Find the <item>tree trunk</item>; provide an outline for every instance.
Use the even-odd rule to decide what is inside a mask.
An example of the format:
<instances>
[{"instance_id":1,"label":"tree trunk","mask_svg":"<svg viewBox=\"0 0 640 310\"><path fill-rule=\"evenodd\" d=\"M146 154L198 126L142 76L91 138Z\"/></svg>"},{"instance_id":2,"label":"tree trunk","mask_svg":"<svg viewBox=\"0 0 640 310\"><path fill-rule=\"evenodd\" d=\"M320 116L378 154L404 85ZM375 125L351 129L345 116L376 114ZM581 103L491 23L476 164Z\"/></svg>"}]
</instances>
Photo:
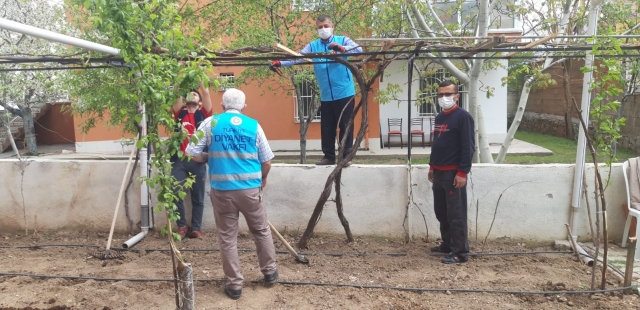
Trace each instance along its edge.
<instances>
[{"instance_id":1,"label":"tree trunk","mask_svg":"<svg viewBox=\"0 0 640 310\"><path fill-rule=\"evenodd\" d=\"M471 80L469 84L469 110L473 111L472 115L474 119L477 137L476 148L480 163L493 163L493 158L490 149L482 112L482 107L479 103L478 96L478 79L482 62L481 60L475 60L472 70L471 76Z\"/></svg>"},{"instance_id":2,"label":"tree trunk","mask_svg":"<svg viewBox=\"0 0 640 310\"><path fill-rule=\"evenodd\" d=\"M534 82L535 81L533 77L529 77L524 84L520 97L518 106L515 114L514 119L509 128L505 139L502 144L500 151L496 159L495 163L503 163L505 157L512 141L514 138L523 117L530 93L531 88ZM567 59L561 59L543 68L542 72L543 72L551 68L557 64L564 62Z\"/></svg>"},{"instance_id":3,"label":"tree trunk","mask_svg":"<svg viewBox=\"0 0 640 310\"><path fill-rule=\"evenodd\" d=\"M566 104L565 105L565 111L564 115L565 123L565 137L568 139L574 140L575 136L571 114L572 110L572 102L571 97L572 99L571 91L569 69L569 65L564 61L563 66L564 75L563 73L563 81L565 100Z\"/></svg>"},{"instance_id":4,"label":"tree trunk","mask_svg":"<svg viewBox=\"0 0 640 310\"><path fill-rule=\"evenodd\" d=\"M195 309L195 296L193 282L193 272L191 264L187 263L180 263L178 267L178 272L180 292L180 301L181 305L180 310L191 310Z\"/></svg>"},{"instance_id":5,"label":"tree trunk","mask_svg":"<svg viewBox=\"0 0 640 310\"><path fill-rule=\"evenodd\" d=\"M11 132L10 125L9 121L6 115L0 115L0 127L6 128L7 135L7 139L8 139L12 148L16 155L20 161L21 157L14 140Z\"/></svg>"},{"instance_id":6,"label":"tree trunk","mask_svg":"<svg viewBox=\"0 0 640 310\"><path fill-rule=\"evenodd\" d=\"M306 133L302 133L302 129L301 131L300 136L300 164L306 164L306 148L307 142L306 137Z\"/></svg>"},{"instance_id":7,"label":"tree trunk","mask_svg":"<svg viewBox=\"0 0 640 310\"><path fill-rule=\"evenodd\" d=\"M337 176L348 161L352 160L357 152L358 148L354 147L343 158L344 146L344 142L348 135L347 131L339 144L338 155L336 166L327 179L324 189L314 208L313 213L303 234L298 242L298 247L303 248L308 248L308 243L313 233L313 231L321 216L324 206L330 195L331 191L331 187ZM341 58L336 58L336 62L343 64L351 71L360 88L361 98L359 104L355 106L353 113L347 125L347 130L349 130L354 122L356 117L362 108L362 119L360 128L355 140L354 146L360 145L368 128L368 92L371 91L371 84L375 81L388 65L390 61L384 63L379 65L376 73L369 77L370 79L366 84L362 74L354 65ZM336 201L340 200L342 196L338 195Z\"/></svg>"},{"instance_id":8,"label":"tree trunk","mask_svg":"<svg viewBox=\"0 0 640 310\"><path fill-rule=\"evenodd\" d=\"M29 154L33 156L38 154L37 149L36 137L35 132L34 121L32 112L31 108L27 106L28 107L21 107L21 111L23 114L23 119L24 135L25 141L27 148Z\"/></svg>"},{"instance_id":9,"label":"tree trunk","mask_svg":"<svg viewBox=\"0 0 640 310\"><path fill-rule=\"evenodd\" d=\"M474 60L469 77L469 110L473 111L474 123L477 123L477 141L478 149L477 149L480 162L485 163L493 163L493 158L489 147L489 143L486 131L486 127L483 116L482 106L479 102L478 93L480 87L479 84L479 77L482 70L484 59L481 59L486 53L478 53L477 55L478 59ZM490 25L489 18L489 0L481 0L478 4L479 8L478 15L478 35L485 38L488 34L488 29Z\"/></svg>"},{"instance_id":10,"label":"tree trunk","mask_svg":"<svg viewBox=\"0 0 640 310\"><path fill-rule=\"evenodd\" d=\"M501 163L503 162L509 147L521 122L523 116L530 92L530 88L533 84L535 78L529 77L525 83L522 90L519 103L516 114L513 121L508 130L508 132L503 142L499 153L496 160L496 163ZM571 4L573 0L566 0L564 4L562 16L559 26L558 34L561 35L565 34L571 13ZM561 59L551 63L552 57L546 57L542 71L543 72L547 70L559 63L563 63L567 59ZM552 56L551 54L546 56Z\"/></svg>"},{"instance_id":11,"label":"tree trunk","mask_svg":"<svg viewBox=\"0 0 640 310\"><path fill-rule=\"evenodd\" d=\"M344 227L348 242L354 242L354 239L350 230L349 222L344 215L343 211L343 207L341 195L341 180L342 170L340 170L336 176L335 182L336 198L336 204L338 216L340 220L343 227Z\"/></svg>"},{"instance_id":12,"label":"tree trunk","mask_svg":"<svg viewBox=\"0 0 640 310\"><path fill-rule=\"evenodd\" d=\"M300 128L299 132L300 136L300 164L306 164L306 143L307 125L305 121L304 108L303 100L301 98L301 92L299 92L299 87L295 87L297 100L296 100L298 111L298 117Z\"/></svg>"},{"instance_id":13,"label":"tree trunk","mask_svg":"<svg viewBox=\"0 0 640 310\"><path fill-rule=\"evenodd\" d=\"M499 153L496 159L496 163L503 163L505 157L508 149L522 120L530 92L531 86L534 80L533 77L529 77L526 81L523 87L520 97L519 103L513 120L509 128L506 136L503 142Z\"/></svg>"}]
</instances>

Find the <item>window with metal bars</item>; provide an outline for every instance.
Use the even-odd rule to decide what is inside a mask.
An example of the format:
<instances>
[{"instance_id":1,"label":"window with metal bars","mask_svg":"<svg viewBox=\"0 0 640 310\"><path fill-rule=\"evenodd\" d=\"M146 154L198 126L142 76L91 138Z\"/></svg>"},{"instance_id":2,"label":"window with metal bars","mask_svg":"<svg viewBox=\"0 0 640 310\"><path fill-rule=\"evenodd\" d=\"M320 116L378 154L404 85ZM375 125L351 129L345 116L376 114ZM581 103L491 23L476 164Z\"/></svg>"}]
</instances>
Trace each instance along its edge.
<instances>
[{"instance_id":1,"label":"window with metal bars","mask_svg":"<svg viewBox=\"0 0 640 310\"><path fill-rule=\"evenodd\" d=\"M301 79L296 86L298 90L299 94L294 91L293 97L294 109L295 113L294 118L296 122L300 122L300 113L302 116L303 120L307 118L309 114L313 107L314 101L318 108L314 117L312 121L320 121L321 115L319 107L320 103L320 99L315 80L305 79ZM298 94L302 101L302 114L298 108Z\"/></svg>"},{"instance_id":2,"label":"window with metal bars","mask_svg":"<svg viewBox=\"0 0 640 310\"><path fill-rule=\"evenodd\" d=\"M420 93L418 97L419 103L419 116L435 116L442 110L438 104L437 97L437 90L440 83L451 78L450 72L443 68L435 69L433 73L424 76L420 78ZM466 108L466 104L467 92L464 88L464 86L459 84L458 89L460 96L458 103L460 105L464 108Z\"/></svg>"},{"instance_id":3,"label":"window with metal bars","mask_svg":"<svg viewBox=\"0 0 640 310\"><path fill-rule=\"evenodd\" d=\"M219 91L224 91L230 88L234 88L234 79L235 77L233 73L221 73L218 78L219 86Z\"/></svg>"}]
</instances>

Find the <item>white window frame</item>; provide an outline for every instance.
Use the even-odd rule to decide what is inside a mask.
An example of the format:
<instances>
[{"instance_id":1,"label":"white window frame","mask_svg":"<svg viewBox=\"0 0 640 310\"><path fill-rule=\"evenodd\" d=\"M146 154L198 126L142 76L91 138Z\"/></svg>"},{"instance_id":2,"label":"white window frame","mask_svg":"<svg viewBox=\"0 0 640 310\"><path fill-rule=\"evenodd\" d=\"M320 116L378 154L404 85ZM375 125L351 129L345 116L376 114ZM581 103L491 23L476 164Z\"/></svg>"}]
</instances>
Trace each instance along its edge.
<instances>
[{"instance_id":1,"label":"white window frame","mask_svg":"<svg viewBox=\"0 0 640 310\"><path fill-rule=\"evenodd\" d=\"M300 123L300 118L298 108L297 99L297 95L295 91L291 91L293 92L293 97L292 95L294 107L294 122L296 123ZM319 108L315 116L312 120L312 122L320 122L321 118L320 112L320 108ZM313 97L309 94L304 94L300 96L303 98L309 98ZM316 100L320 100L319 96L319 92L316 96ZM306 100L308 105L312 104L310 100ZM302 89L308 89L308 87L302 87ZM307 115L304 115L303 118L306 119ZM311 107L307 107L307 112L310 108ZM303 83L307 83L307 81L303 81Z\"/></svg>"},{"instance_id":2,"label":"white window frame","mask_svg":"<svg viewBox=\"0 0 640 310\"><path fill-rule=\"evenodd\" d=\"M235 81L235 77L234 73L220 73L217 78L219 85L219 91L225 91L230 88L233 88L234 86Z\"/></svg>"}]
</instances>

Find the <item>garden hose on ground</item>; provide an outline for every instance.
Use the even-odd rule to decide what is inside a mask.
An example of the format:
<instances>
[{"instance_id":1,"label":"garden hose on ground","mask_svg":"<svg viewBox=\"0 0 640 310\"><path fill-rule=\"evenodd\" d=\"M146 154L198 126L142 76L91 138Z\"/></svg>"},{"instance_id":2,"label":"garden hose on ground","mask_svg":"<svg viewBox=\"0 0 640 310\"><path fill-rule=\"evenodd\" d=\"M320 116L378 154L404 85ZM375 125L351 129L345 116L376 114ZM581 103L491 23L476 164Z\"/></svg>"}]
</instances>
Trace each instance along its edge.
<instances>
[{"instance_id":1,"label":"garden hose on ground","mask_svg":"<svg viewBox=\"0 0 640 310\"><path fill-rule=\"evenodd\" d=\"M574 251L522 251L520 252L499 252L477 253L469 253L469 256L475 257L490 256L526 255L553 254L574 254ZM316 255L321 255L337 257L348 256L353 256L360 257L376 255L384 255L394 257L403 257L407 256L407 253L314 253L300 252L299 254L307 256ZM0 246L0 249L39 249L47 247L84 247L99 248L103 247L98 245L78 244L45 244L43 245L13 246ZM125 251L139 252L141 251L152 252L156 251L161 252L168 252L172 250L168 249L160 249L110 248L115 251ZM213 248L208 249L180 249L181 252L219 252L219 249ZM624 273L614 266L607 264L612 271L624 277ZM255 249L238 249L238 252L255 252ZM279 254L289 254L289 251L275 251ZM429 254L429 256L443 256L447 254ZM584 255L587 256L593 259L593 257L589 255Z\"/></svg>"},{"instance_id":2,"label":"garden hose on ground","mask_svg":"<svg viewBox=\"0 0 640 310\"><path fill-rule=\"evenodd\" d=\"M633 288L632 286L599 290L569 291L534 291L502 290L471 289L457 288L417 288L368 285L347 284L335 283L311 282L283 281L278 281L279 284L288 285L322 286L343 287L347 287L363 289L381 289L405 291L416 292L447 292L470 293L484 293L507 294L521 294L525 295L532 294L584 294L607 293L611 292L622 291ZM91 280L98 281L120 281L143 282L171 282L175 279L169 278L106 278L79 276L49 275L39 274L17 273L8 273L0 272L0 276L15 277L29 277L45 279ZM225 279L194 279L194 282L211 282L224 283ZM259 281L251 281L251 283L265 283L261 280Z\"/></svg>"}]
</instances>

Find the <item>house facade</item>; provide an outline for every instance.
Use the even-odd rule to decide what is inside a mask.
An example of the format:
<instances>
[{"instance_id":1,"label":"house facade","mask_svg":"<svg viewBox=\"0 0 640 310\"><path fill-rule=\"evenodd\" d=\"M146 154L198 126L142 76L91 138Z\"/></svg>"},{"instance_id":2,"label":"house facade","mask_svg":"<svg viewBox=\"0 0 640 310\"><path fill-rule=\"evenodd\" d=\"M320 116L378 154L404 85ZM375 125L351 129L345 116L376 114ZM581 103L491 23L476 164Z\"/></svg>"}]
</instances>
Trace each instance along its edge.
<instances>
[{"instance_id":1,"label":"house facade","mask_svg":"<svg viewBox=\"0 0 640 310\"><path fill-rule=\"evenodd\" d=\"M282 88L278 83L274 82L260 84L254 83L243 85L234 85L233 78L239 76L244 67L215 67L211 78L220 80L221 88L210 87L210 94L213 107L213 113L223 113L221 105L223 91L229 87L235 87L245 92L247 107L243 113L257 120L264 130L273 151L300 151L300 134L299 113L297 109L296 98L292 95L292 91ZM87 120L84 116L74 115L73 120L76 128L75 132L76 152L121 152L129 146L123 147L124 140L133 137L124 133L122 128L115 128L108 125L104 122L98 122L97 126L84 134L80 129L80 125ZM369 123L367 134L360 147L361 149L379 148L379 125L377 121L379 117L379 104L373 100L373 96L369 96L369 106L368 113ZM307 150L321 150L320 135L320 121L321 115L317 115L307 131ZM361 118L357 116L354 131L358 132L360 128Z\"/></svg>"},{"instance_id":2,"label":"house facade","mask_svg":"<svg viewBox=\"0 0 640 310\"><path fill-rule=\"evenodd\" d=\"M416 70L411 84L412 94L411 102L408 101L408 87L407 60L400 60L394 62L387 70L384 78L380 85L381 90L388 89L390 84L396 84L401 86L402 90L391 102L380 106L380 114L381 142L386 147L390 130L398 130L398 126L390 126L394 119L402 119L402 142L406 145L409 138L407 123L411 121L408 117L409 103L414 124L411 130L418 130L420 122L428 140L429 133L433 128L433 121L437 113L441 110L437 103L436 93L437 89L436 85L452 76L450 72L438 64L422 60L415 61ZM508 60L495 60L491 68L481 72L479 79L482 87L478 95L484 118L489 143L502 143L507 133L507 87L502 85L502 79L508 75ZM467 22L477 14L477 1L465 1L458 9L456 1L443 1L434 4L434 9L443 22L448 25L455 24L463 31ZM503 14L497 9L490 13L492 24L489 31L489 36L518 36L522 34L520 23L518 19ZM459 85L459 90L461 94L460 103L463 108L468 109L468 85ZM397 146L401 143L398 135L391 135L391 146ZM419 137L414 136L414 146L422 142ZM491 96L487 96L486 87L492 90ZM461 66L460 60L451 60L455 64ZM502 2L512 2L515 0L506 0ZM439 29L435 24L432 29Z\"/></svg>"}]
</instances>

